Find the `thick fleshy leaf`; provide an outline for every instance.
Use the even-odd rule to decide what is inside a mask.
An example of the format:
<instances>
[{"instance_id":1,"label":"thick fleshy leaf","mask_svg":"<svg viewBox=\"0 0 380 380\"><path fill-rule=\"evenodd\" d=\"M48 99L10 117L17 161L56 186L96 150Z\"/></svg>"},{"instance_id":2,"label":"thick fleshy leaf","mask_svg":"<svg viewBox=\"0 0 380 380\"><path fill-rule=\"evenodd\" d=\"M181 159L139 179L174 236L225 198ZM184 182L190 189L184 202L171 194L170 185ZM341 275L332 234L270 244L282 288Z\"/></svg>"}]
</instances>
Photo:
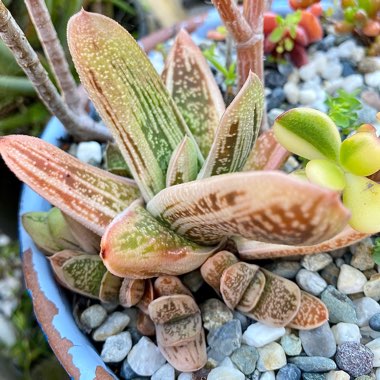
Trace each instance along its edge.
<instances>
[{"instance_id":1,"label":"thick fleshy leaf","mask_svg":"<svg viewBox=\"0 0 380 380\"><path fill-rule=\"evenodd\" d=\"M120 288L119 294L119 298L120 304L124 307L130 308L138 303L142 298L144 294L145 288L145 280L140 279L136 279L124 278L124 279Z\"/></svg>"},{"instance_id":2,"label":"thick fleshy leaf","mask_svg":"<svg viewBox=\"0 0 380 380\"><path fill-rule=\"evenodd\" d=\"M247 288L236 307L236 309L242 312L248 312L254 308L260 299L261 295L264 290L265 285L266 281L265 276L260 270L257 270L253 278Z\"/></svg>"},{"instance_id":3,"label":"thick fleshy leaf","mask_svg":"<svg viewBox=\"0 0 380 380\"><path fill-rule=\"evenodd\" d=\"M257 304L247 315L257 320L269 325L278 327L285 326L290 323L296 315L300 307L301 299L301 291L295 283L291 281L273 274L270 272L260 268L266 279L264 289Z\"/></svg>"},{"instance_id":4,"label":"thick fleshy leaf","mask_svg":"<svg viewBox=\"0 0 380 380\"><path fill-rule=\"evenodd\" d=\"M192 296L191 292L181 281L178 277L174 276L160 276L155 280L154 285L155 292L158 297L171 295L178 294L183 294L187 295Z\"/></svg>"},{"instance_id":5,"label":"thick fleshy leaf","mask_svg":"<svg viewBox=\"0 0 380 380\"><path fill-rule=\"evenodd\" d=\"M282 145L289 151L306 158L310 160L315 159L326 158L338 162L339 158L339 152L341 141L338 129L330 118L322 112L309 108L294 108L280 115L276 120L273 127L276 139Z\"/></svg>"},{"instance_id":6,"label":"thick fleshy leaf","mask_svg":"<svg viewBox=\"0 0 380 380\"><path fill-rule=\"evenodd\" d=\"M106 271L102 279L99 292L99 297L100 301L107 303L111 303L118 304L119 302L119 292L123 279L114 275L108 271Z\"/></svg>"},{"instance_id":7,"label":"thick fleshy leaf","mask_svg":"<svg viewBox=\"0 0 380 380\"><path fill-rule=\"evenodd\" d=\"M203 166L197 178L204 178L217 175L239 171L243 168L254 145L260 128L263 113L264 101L263 85L258 77L251 72L247 78L246 82L225 112L219 124L211 149Z\"/></svg>"},{"instance_id":8,"label":"thick fleshy leaf","mask_svg":"<svg viewBox=\"0 0 380 380\"><path fill-rule=\"evenodd\" d=\"M201 51L183 28L178 34L171 50L168 56L162 77L165 84L196 140L203 155L206 157L211 147L218 124L225 109L224 102L218 86L210 69Z\"/></svg>"},{"instance_id":9,"label":"thick fleshy leaf","mask_svg":"<svg viewBox=\"0 0 380 380\"><path fill-rule=\"evenodd\" d=\"M144 288L144 292L140 300L136 305L142 312L148 315L149 313L148 308L150 304L154 299L155 298L154 289L151 279L146 279L145 282Z\"/></svg>"},{"instance_id":10,"label":"thick fleshy leaf","mask_svg":"<svg viewBox=\"0 0 380 380\"><path fill-rule=\"evenodd\" d=\"M352 214L349 224L357 231L369 234L380 232L380 185L368 178L356 176L346 172L346 178L347 184L343 193L343 202L348 207Z\"/></svg>"},{"instance_id":11,"label":"thick fleshy leaf","mask_svg":"<svg viewBox=\"0 0 380 380\"><path fill-rule=\"evenodd\" d=\"M196 148L192 140L191 141L186 135L182 141L174 151L169 163L166 180L166 188L177 184L189 182L196 179L198 172L198 161Z\"/></svg>"},{"instance_id":12,"label":"thick fleshy leaf","mask_svg":"<svg viewBox=\"0 0 380 380\"><path fill-rule=\"evenodd\" d=\"M344 228L350 216L348 211L343 206L337 193L297 179L280 172L263 171L228 174L209 178L171 187L160 192L147 206L148 211L170 225L172 230L192 240L205 244L213 244L229 236L240 236L261 241L281 244L304 245L315 244L333 237Z\"/></svg>"},{"instance_id":13,"label":"thick fleshy leaf","mask_svg":"<svg viewBox=\"0 0 380 380\"><path fill-rule=\"evenodd\" d=\"M333 162L329 160L323 159L315 159L308 162L306 166L305 171L307 177L311 182L324 187L331 189L332 190L341 191L345 188L346 183L343 170L339 166Z\"/></svg>"},{"instance_id":14,"label":"thick fleshy leaf","mask_svg":"<svg viewBox=\"0 0 380 380\"><path fill-rule=\"evenodd\" d=\"M272 244L249 240L242 238L233 238L239 251L239 256L244 260L251 260L275 258L290 256L305 255L323 252L330 251L349 246L363 239L369 235L367 234L358 232L347 226L344 230L332 238L319 244L307 246L298 246L286 245Z\"/></svg>"},{"instance_id":15,"label":"thick fleshy leaf","mask_svg":"<svg viewBox=\"0 0 380 380\"><path fill-rule=\"evenodd\" d=\"M215 248L203 247L177 234L159 222L141 205L140 201L136 201L110 224L102 238L101 245L101 255L108 270L112 273L121 277L138 278L148 278L167 274L172 275L179 275L198 268L214 252Z\"/></svg>"},{"instance_id":16,"label":"thick fleshy leaf","mask_svg":"<svg viewBox=\"0 0 380 380\"><path fill-rule=\"evenodd\" d=\"M0 153L6 163L19 179L24 182L48 201L91 230L100 235L104 233L105 228L115 216L127 207L131 202L139 197L139 191L134 181L113 175L95 167L85 164L50 144L33 137L18 135L0 137Z\"/></svg>"},{"instance_id":17,"label":"thick fleshy leaf","mask_svg":"<svg viewBox=\"0 0 380 380\"><path fill-rule=\"evenodd\" d=\"M100 14L89 13L82 10L70 19L68 26L68 42L75 66L83 84L101 117L112 133L146 201L150 199L165 186L165 181L168 164L174 150L187 132L191 135L172 99L148 58L131 35L115 21Z\"/></svg>"},{"instance_id":18,"label":"thick fleshy leaf","mask_svg":"<svg viewBox=\"0 0 380 380\"><path fill-rule=\"evenodd\" d=\"M272 129L264 132L257 138L256 143L253 148L242 171L265 170L275 170L280 169L290 155L290 152L286 150L283 146L279 144L275 138L274 133Z\"/></svg>"},{"instance_id":19,"label":"thick fleshy leaf","mask_svg":"<svg viewBox=\"0 0 380 380\"><path fill-rule=\"evenodd\" d=\"M153 322L150 318L149 315L146 314L140 310L138 310L136 327L139 333L144 336L154 336L156 332L155 330L155 326Z\"/></svg>"},{"instance_id":20,"label":"thick fleshy leaf","mask_svg":"<svg viewBox=\"0 0 380 380\"><path fill-rule=\"evenodd\" d=\"M84 252L78 251L68 250L65 250L58 252L53 255L49 257L49 261L52 267L54 272L57 276L59 283L62 276L62 274L61 270L64 263L70 259L74 257L80 256L85 254Z\"/></svg>"},{"instance_id":21,"label":"thick fleshy leaf","mask_svg":"<svg viewBox=\"0 0 380 380\"><path fill-rule=\"evenodd\" d=\"M133 177L125 161L125 160L116 144L112 142L107 144L105 152L105 166L108 171L114 174L126 177Z\"/></svg>"},{"instance_id":22,"label":"thick fleshy leaf","mask_svg":"<svg viewBox=\"0 0 380 380\"><path fill-rule=\"evenodd\" d=\"M299 309L295 317L287 326L293 328L300 330L307 330L316 328L328 321L328 316L329 316L327 308L323 302L317 298L305 292L301 291L301 304Z\"/></svg>"},{"instance_id":23,"label":"thick fleshy leaf","mask_svg":"<svg viewBox=\"0 0 380 380\"><path fill-rule=\"evenodd\" d=\"M340 163L350 172L359 176L369 176L380 170L380 140L376 135L375 129L372 133L371 131L365 132L358 132L350 137L343 141L340 152Z\"/></svg>"}]
</instances>

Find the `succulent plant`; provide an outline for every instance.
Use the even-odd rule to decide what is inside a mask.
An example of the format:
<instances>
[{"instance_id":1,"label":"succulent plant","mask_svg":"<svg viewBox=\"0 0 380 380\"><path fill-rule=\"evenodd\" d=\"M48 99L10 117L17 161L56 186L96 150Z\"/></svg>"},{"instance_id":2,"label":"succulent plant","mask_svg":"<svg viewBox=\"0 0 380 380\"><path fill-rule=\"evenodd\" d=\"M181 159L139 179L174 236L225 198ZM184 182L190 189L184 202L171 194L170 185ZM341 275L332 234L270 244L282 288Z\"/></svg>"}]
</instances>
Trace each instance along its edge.
<instances>
[{"instance_id":1,"label":"succulent plant","mask_svg":"<svg viewBox=\"0 0 380 380\"><path fill-rule=\"evenodd\" d=\"M229 250L235 250L244 260L310 253L346 246L379 229L378 223L360 225L359 233L347 225L349 219L356 229L357 188L379 167L359 163L360 149L369 147L377 159L377 144L369 127L353 140L341 143L336 126L324 115L303 109L288 112L277 119L274 130L263 132L258 138L263 112L263 87L259 78L251 72L232 103L225 109L220 92L201 52L183 30L176 39L161 79L133 38L116 22L104 16L81 11L70 20L68 30L69 47L80 78L102 119L112 133L117 146L109 156L109 167L120 174L131 173L134 179L125 178L83 163L58 148L36 138L16 135L0 138L0 153L7 164L20 179L58 208L48 212L27 214L23 218L25 227L48 256L58 281L68 288L92 298L139 308L138 327L146 336L156 334L158 343L165 357L179 370L193 371L202 367L207 357L204 335L199 309L191 293L177 277L200 268L204 278L222 297L226 304L268 324L306 329L318 326L328 318L325 306L312 296L302 292L295 284L261 269L256 265L239 261ZM285 147L310 159L326 159L312 174L312 182L277 171L289 153L274 139L274 134ZM348 180L341 186L339 172L348 170L356 174L343 174ZM341 202L340 189L348 189L342 198L347 207ZM275 310L276 296L282 307Z\"/></svg>"}]
</instances>

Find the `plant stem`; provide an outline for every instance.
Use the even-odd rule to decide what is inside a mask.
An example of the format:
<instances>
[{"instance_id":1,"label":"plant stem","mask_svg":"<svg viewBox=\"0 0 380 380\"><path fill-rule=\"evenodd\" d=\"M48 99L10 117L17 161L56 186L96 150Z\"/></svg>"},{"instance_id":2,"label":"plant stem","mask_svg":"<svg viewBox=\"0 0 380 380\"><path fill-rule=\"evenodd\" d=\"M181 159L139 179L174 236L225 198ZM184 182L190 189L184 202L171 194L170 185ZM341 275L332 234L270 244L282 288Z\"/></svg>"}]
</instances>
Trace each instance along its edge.
<instances>
[{"instance_id":1,"label":"plant stem","mask_svg":"<svg viewBox=\"0 0 380 380\"><path fill-rule=\"evenodd\" d=\"M59 41L48 10L44 0L25 0L28 12L34 25L46 56L52 69L58 85L61 90L62 95L65 102L71 110L78 110L79 99L74 79L70 71L68 63L66 59L64 51Z\"/></svg>"},{"instance_id":2,"label":"plant stem","mask_svg":"<svg viewBox=\"0 0 380 380\"><path fill-rule=\"evenodd\" d=\"M94 122L88 115L78 116L71 111L59 95L56 89L50 80L46 71L40 62L36 53L30 45L22 31L1 0L0 1L0 36L4 42L12 51L17 62L33 84L40 98L45 105L63 124L69 133L78 139L87 139L109 140L111 136L108 130L104 126Z\"/></svg>"}]
</instances>

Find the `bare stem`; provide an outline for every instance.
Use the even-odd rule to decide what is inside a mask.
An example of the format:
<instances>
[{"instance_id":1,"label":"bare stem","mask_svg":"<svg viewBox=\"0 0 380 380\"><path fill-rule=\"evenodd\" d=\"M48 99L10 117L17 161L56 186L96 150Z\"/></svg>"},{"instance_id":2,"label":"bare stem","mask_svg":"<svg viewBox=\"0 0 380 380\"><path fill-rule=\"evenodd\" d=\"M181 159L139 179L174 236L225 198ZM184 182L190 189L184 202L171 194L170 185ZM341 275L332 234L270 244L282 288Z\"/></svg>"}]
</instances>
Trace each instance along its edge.
<instances>
[{"instance_id":1,"label":"bare stem","mask_svg":"<svg viewBox=\"0 0 380 380\"><path fill-rule=\"evenodd\" d=\"M107 128L100 124L96 123L87 115L79 116L73 113L63 101L56 89L50 80L46 71L39 60L37 54L30 45L21 29L13 18L8 10L0 0L0 36L4 42L11 50L17 62L26 74L34 86L40 98L45 105L63 124L69 133L79 139L88 139L109 140L111 136Z\"/></svg>"},{"instance_id":2,"label":"bare stem","mask_svg":"<svg viewBox=\"0 0 380 380\"><path fill-rule=\"evenodd\" d=\"M72 110L78 110L79 98L74 79L71 74L68 63L66 59L64 51L61 45L54 27L44 0L25 0L28 11L36 30L43 49L52 69L65 102Z\"/></svg>"}]
</instances>

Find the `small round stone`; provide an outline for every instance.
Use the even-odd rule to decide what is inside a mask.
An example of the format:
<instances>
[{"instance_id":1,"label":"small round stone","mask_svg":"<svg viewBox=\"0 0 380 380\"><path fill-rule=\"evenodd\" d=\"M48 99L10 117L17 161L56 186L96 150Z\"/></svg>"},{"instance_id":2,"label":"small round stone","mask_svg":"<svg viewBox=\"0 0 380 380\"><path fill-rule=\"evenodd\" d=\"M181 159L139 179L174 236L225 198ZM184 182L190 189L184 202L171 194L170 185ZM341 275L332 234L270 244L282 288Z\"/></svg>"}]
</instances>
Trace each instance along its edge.
<instances>
[{"instance_id":1,"label":"small round stone","mask_svg":"<svg viewBox=\"0 0 380 380\"><path fill-rule=\"evenodd\" d=\"M375 313L369 320L369 325L372 330L380 332L380 311L379 313Z\"/></svg>"},{"instance_id":2,"label":"small round stone","mask_svg":"<svg viewBox=\"0 0 380 380\"><path fill-rule=\"evenodd\" d=\"M262 347L267 344L275 341L284 335L286 331L284 327L275 327L269 326L259 322L258 322L249 326L243 335L243 343L247 343L245 344L256 347Z\"/></svg>"},{"instance_id":3,"label":"small round stone","mask_svg":"<svg viewBox=\"0 0 380 380\"><path fill-rule=\"evenodd\" d=\"M104 308L104 307L99 304L94 304L83 311L80 317L80 320L82 324L91 329L99 327L105 320L107 317L107 312Z\"/></svg>"},{"instance_id":4,"label":"small round stone","mask_svg":"<svg viewBox=\"0 0 380 380\"><path fill-rule=\"evenodd\" d=\"M380 338L377 338L370 341L370 342L366 344L366 347L370 349L374 356L373 361L373 366L377 368L378 367L380 367Z\"/></svg>"},{"instance_id":5,"label":"small round stone","mask_svg":"<svg viewBox=\"0 0 380 380\"><path fill-rule=\"evenodd\" d=\"M208 330L212 330L218 328L227 322L231 321L233 318L233 313L224 303L217 299L211 298L206 301L202 304L200 306L204 328Z\"/></svg>"},{"instance_id":6,"label":"small round stone","mask_svg":"<svg viewBox=\"0 0 380 380\"><path fill-rule=\"evenodd\" d=\"M335 360L339 368L350 374L352 376L359 376L367 374L371 371L373 367L373 363L374 355L371 350L367 347L359 343L351 342L346 342L339 346L335 357Z\"/></svg>"},{"instance_id":7,"label":"small round stone","mask_svg":"<svg viewBox=\"0 0 380 380\"><path fill-rule=\"evenodd\" d=\"M263 347L258 348L259 354L259 359L257 365L257 369L261 372L279 369L287 364L286 356L282 346L275 342L272 342Z\"/></svg>"},{"instance_id":8,"label":"small round stone","mask_svg":"<svg viewBox=\"0 0 380 380\"><path fill-rule=\"evenodd\" d=\"M301 261L301 265L306 269L310 271L316 272L321 270L323 269L333 261L332 257L329 254L325 253L318 253L320 254L308 255L303 257Z\"/></svg>"},{"instance_id":9,"label":"small round stone","mask_svg":"<svg viewBox=\"0 0 380 380\"><path fill-rule=\"evenodd\" d=\"M288 364L282 368L281 367L276 376L276 380L300 380L301 376L301 371L296 365L292 364Z\"/></svg>"},{"instance_id":10,"label":"small round stone","mask_svg":"<svg viewBox=\"0 0 380 380\"><path fill-rule=\"evenodd\" d=\"M318 296L324 291L327 286L326 282L318 273L310 271L305 269L301 269L297 274L296 281L300 288L313 295Z\"/></svg>"},{"instance_id":11,"label":"small round stone","mask_svg":"<svg viewBox=\"0 0 380 380\"><path fill-rule=\"evenodd\" d=\"M267 371L261 374L263 375L260 376L260 380L275 380L275 375L274 371ZM253 378L251 379L253 380Z\"/></svg>"},{"instance_id":12,"label":"small round stone","mask_svg":"<svg viewBox=\"0 0 380 380\"><path fill-rule=\"evenodd\" d=\"M79 160L92 165L99 166L102 160L102 154L101 147L99 143L94 141L90 141L88 142L82 142L78 144L77 151L77 157Z\"/></svg>"},{"instance_id":13,"label":"small round stone","mask_svg":"<svg viewBox=\"0 0 380 380\"><path fill-rule=\"evenodd\" d=\"M362 271L374 268L375 265L372 254L373 248L373 243L371 238L366 238L360 242L350 247L350 250L353 255L350 264L354 267Z\"/></svg>"},{"instance_id":14,"label":"small round stone","mask_svg":"<svg viewBox=\"0 0 380 380\"><path fill-rule=\"evenodd\" d=\"M331 359L323 357L309 357L299 356L297 357L293 357L289 358L289 362L294 364L303 371L312 373L317 372L317 373L322 372L327 372L336 369L336 363Z\"/></svg>"},{"instance_id":15,"label":"small round stone","mask_svg":"<svg viewBox=\"0 0 380 380\"><path fill-rule=\"evenodd\" d=\"M270 264L270 265L266 266L266 269L279 276L284 277L290 279L294 279L301 267L300 263L296 261L274 261L276 262Z\"/></svg>"},{"instance_id":16,"label":"small round stone","mask_svg":"<svg viewBox=\"0 0 380 380\"><path fill-rule=\"evenodd\" d=\"M347 372L343 371L331 371L326 374L326 380L350 380L350 376Z\"/></svg>"},{"instance_id":17,"label":"small round stone","mask_svg":"<svg viewBox=\"0 0 380 380\"><path fill-rule=\"evenodd\" d=\"M306 373L302 373L302 379L305 380L325 380L325 376L324 374L316 373L308 373L304 372Z\"/></svg>"},{"instance_id":18,"label":"small round stone","mask_svg":"<svg viewBox=\"0 0 380 380\"><path fill-rule=\"evenodd\" d=\"M367 297L363 297L353 301L354 304L356 309L356 313L358 320L358 326L361 327L367 325L368 325L369 321L370 318L375 314L380 312L380 306L376 301L371 298Z\"/></svg>"},{"instance_id":19,"label":"small round stone","mask_svg":"<svg viewBox=\"0 0 380 380\"><path fill-rule=\"evenodd\" d=\"M335 263L331 263L323 269L320 274L321 274L321 276L328 284L333 286L336 287L338 278L340 271L338 267L337 267Z\"/></svg>"},{"instance_id":20,"label":"small round stone","mask_svg":"<svg viewBox=\"0 0 380 380\"><path fill-rule=\"evenodd\" d=\"M175 380L175 370L169 363L165 364L155 372L151 378L151 380Z\"/></svg>"},{"instance_id":21,"label":"small round stone","mask_svg":"<svg viewBox=\"0 0 380 380\"><path fill-rule=\"evenodd\" d=\"M334 335L336 342L337 345L340 345L345 342L353 342L360 343L361 337L362 337L360 331L359 327L355 324L340 322L332 327L332 331Z\"/></svg>"},{"instance_id":22,"label":"small round stone","mask_svg":"<svg viewBox=\"0 0 380 380\"><path fill-rule=\"evenodd\" d=\"M357 269L344 263L341 267L340 273L338 279L337 287L339 291L345 294L352 294L362 292L365 284L367 283L367 279L363 273Z\"/></svg>"},{"instance_id":23,"label":"small round stone","mask_svg":"<svg viewBox=\"0 0 380 380\"><path fill-rule=\"evenodd\" d=\"M133 371L127 360L128 359L125 359L122 364L120 374L121 378L127 380L135 379L135 378L139 376Z\"/></svg>"},{"instance_id":24,"label":"small round stone","mask_svg":"<svg viewBox=\"0 0 380 380\"><path fill-rule=\"evenodd\" d=\"M231 358L232 361L239 370L246 375L252 374L256 368L256 364L259 356L257 349L254 347L243 345L238 348L232 353Z\"/></svg>"},{"instance_id":25,"label":"small round stone","mask_svg":"<svg viewBox=\"0 0 380 380\"><path fill-rule=\"evenodd\" d=\"M240 321L235 319L226 323L217 329L210 331L207 337L207 341L210 347L221 354L225 356L229 356L235 349L239 348L241 344L242 334L241 328Z\"/></svg>"},{"instance_id":26,"label":"small round stone","mask_svg":"<svg viewBox=\"0 0 380 380\"><path fill-rule=\"evenodd\" d=\"M102 349L101 353L101 357L105 363L116 363L122 361L126 357L130 350L132 346L132 341L131 336L129 332L123 332L116 335L108 337L105 342Z\"/></svg>"},{"instance_id":27,"label":"small round stone","mask_svg":"<svg viewBox=\"0 0 380 380\"><path fill-rule=\"evenodd\" d=\"M281 345L288 356L296 356L300 354L302 350L302 346L300 338L293 334L288 334L290 335L284 335L281 339Z\"/></svg>"},{"instance_id":28,"label":"small round stone","mask_svg":"<svg viewBox=\"0 0 380 380\"><path fill-rule=\"evenodd\" d=\"M108 317L93 333L93 339L96 341L105 341L108 337L116 334L124 330L124 329L128 324L130 320L129 316L124 313L120 312L115 312L108 316Z\"/></svg>"},{"instance_id":29,"label":"small round stone","mask_svg":"<svg viewBox=\"0 0 380 380\"><path fill-rule=\"evenodd\" d=\"M210 371L209 375L207 376L207 380L245 380L245 375L237 369L225 367L217 367Z\"/></svg>"},{"instance_id":30,"label":"small round stone","mask_svg":"<svg viewBox=\"0 0 380 380\"><path fill-rule=\"evenodd\" d=\"M380 299L380 273L376 273L372 275L371 276L369 280L364 286L364 292L365 296L369 297L375 300L375 301L379 301Z\"/></svg>"}]
</instances>

